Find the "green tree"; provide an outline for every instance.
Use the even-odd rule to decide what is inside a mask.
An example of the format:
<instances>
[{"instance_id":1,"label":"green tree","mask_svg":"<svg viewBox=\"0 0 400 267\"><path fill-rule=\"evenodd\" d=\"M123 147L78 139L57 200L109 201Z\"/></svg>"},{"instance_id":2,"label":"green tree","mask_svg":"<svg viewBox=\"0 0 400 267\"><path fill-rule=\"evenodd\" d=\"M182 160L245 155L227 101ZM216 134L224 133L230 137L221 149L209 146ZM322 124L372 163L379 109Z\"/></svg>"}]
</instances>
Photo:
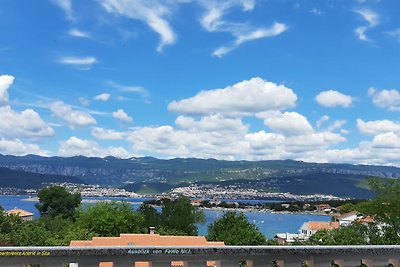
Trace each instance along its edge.
<instances>
[{"instance_id":1,"label":"green tree","mask_svg":"<svg viewBox=\"0 0 400 267\"><path fill-rule=\"evenodd\" d=\"M10 215L6 214L3 210L1 211L0 212L0 245L14 245L15 243L12 236L18 229L22 227L23 221L19 216L15 215Z\"/></svg>"},{"instance_id":2,"label":"green tree","mask_svg":"<svg viewBox=\"0 0 400 267\"><path fill-rule=\"evenodd\" d=\"M230 211L225 213L223 217L217 220L208 227L208 232L207 239L210 241L224 241L226 245L265 245L267 242L265 237L258 229L255 224L249 222L243 213L232 212Z\"/></svg>"},{"instance_id":3,"label":"green tree","mask_svg":"<svg viewBox=\"0 0 400 267\"><path fill-rule=\"evenodd\" d=\"M355 205L352 203L347 203L343 205L340 208L340 214L343 214L357 210L356 209L356 205Z\"/></svg>"},{"instance_id":4,"label":"green tree","mask_svg":"<svg viewBox=\"0 0 400 267\"><path fill-rule=\"evenodd\" d=\"M81 195L77 193L73 194L69 193L64 187L58 186L52 186L45 188L41 189L38 194L39 202L35 205L38 210L42 216L47 216L53 218L59 216L70 219L74 219L76 214L77 207L81 204Z\"/></svg>"},{"instance_id":5,"label":"green tree","mask_svg":"<svg viewBox=\"0 0 400 267\"><path fill-rule=\"evenodd\" d=\"M333 230L321 230L311 236L308 242L312 245L361 245L369 243L369 227L365 225L359 223L355 223L348 226Z\"/></svg>"},{"instance_id":6,"label":"green tree","mask_svg":"<svg viewBox=\"0 0 400 267\"><path fill-rule=\"evenodd\" d=\"M392 231L393 237L400 243L400 196L400 179L390 179L370 178L368 182L370 187L375 190L376 194L375 198L359 205L360 211L367 215L373 216L376 221L382 223L386 231Z\"/></svg>"},{"instance_id":7,"label":"green tree","mask_svg":"<svg viewBox=\"0 0 400 267\"><path fill-rule=\"evenodd\" d=\"M187 235L198 235L198 230L196 224L205 222L205 217L203 212L199 210L191 204L190 199L186 197L181 197L171 201L164 201L162 205L161 224L166 230Z\"/></svg>"},{"instance_id":8,"label":"green tree","mask_svg":"<svg viewBox=\"0 0 400 267\"><path fill-rule=\"evenodd\" d=\"M82 229L87 229L90 233L94 233L100 236L117 236L123 233L142 233L146 230L143 228L144 220L143 216L139 213L133 210L130 204L123 202L117 202L114 201L110 202L99 202L95 205L89 206L79 211L76 221L76 225Z\"/></svg>"},{"instance_id":9,"label":"green tree","mask_svg":"<svg viewBox=\"0 0 400 267\"><path fill-rule=\"evenodd\" d=\"M139 210L140 214L144 217L144 225L146 228L151 227L156 227L157 230L160 227L161 223L161 214L157 212L157 210L149 204L144 203L140 206Z\"/></svg>"}]
</instances>

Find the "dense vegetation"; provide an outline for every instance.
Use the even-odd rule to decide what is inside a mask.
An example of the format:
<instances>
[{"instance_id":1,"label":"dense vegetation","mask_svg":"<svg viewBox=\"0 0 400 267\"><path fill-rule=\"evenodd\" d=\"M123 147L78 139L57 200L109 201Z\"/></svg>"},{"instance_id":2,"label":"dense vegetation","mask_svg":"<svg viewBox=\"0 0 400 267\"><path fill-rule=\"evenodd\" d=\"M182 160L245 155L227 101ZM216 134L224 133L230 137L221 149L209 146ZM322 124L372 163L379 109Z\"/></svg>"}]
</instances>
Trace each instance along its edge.
<instances>
[{"instance_id":1,"label":"dense vegetation","mask_svg":"<svg viewBox=\"0 0 400 267\"><path fill-rule=\"evenodd\" d=\"M89 239L95 236L118 236L122 233L146 233L149 226L156 226L160 234L188 235L197 235L197 223L204 222L204 214L192 206L188 198L183 197L170 201L165 201L162 208L162 212L158 213L153 207L145 204L137 211L133 210L130 204L123 202L100 202L85 208L79 205L81 200L80 195L68 193L63 187L57 186L41 189L38 195L40 202L36 205L41 215L39 219L32 221L22 221L20 217L13 215L7 215L2 209L0 216L0 245L32 246L51 245L69 245L71 240L82 240Z\"/></svg>"},{"instance_id":2,"label":"dense vegetation","mask_svg":"<svg viewBox=\"0 0 400 267\"><path fill-rule=\"evenodd\" d=\"M217 220L209 226L208 231L207 239L211 241L224 241L226 245L266 245L267 241L265 237L258 229L255 224L249 222L246 217L242 213L230 212L226 212L223 217Z\"/></svg>"},{"instance_id":3,"label":"dense vegetation","mask_svg":"<svg viewBox=\"0 0 400 267\"><path fill-rule=\"evenodd\" d=\"M138 211L133 210L130 204L122 202L101 202L85 208L79 205L81 199L79 195L69 193L62 187L54 186L40 190L38 208L41 214L39 219L27 222L23 221L18 216L6 215L5 211L0 211L0 245L17 245L21 246L42 245L68 245L71 240L80 240L89 239L95 236L117 236L122 233L146 233L149 226L155 226L159 234L180 235L197 235L197 223L204 222L204 214L191 204L189 198L181 197L174 200L162 199L157 202L161 207L160 213L151 205L145 202ZM374 223L354 223L349 226L329 231L319 231L310 238L307 244L318 245L346 245L369 244L400 244L400 179L370 179L369 184L376 192L376 197L369 201L349 203L341 207L343 212L354 210L374 218ZM207 238L214 241L223 241L228 245L261 245L270 243L257 228L254 224L250 223L242 213L232 212L226 212L223 217L217 220L209 226Z\"/></svg>"},{"instance_id":4,"label":"dense vegetation","mask_svg":"<svg viewBox=\"0 0 400 267\"><path fill-rule=\"evenodd\" d=\"M346 211L355 210L367 216L371 216L375 221L371 223L366 223L356 222L348 226L333 230L326 230L320 231L310 237L309 243L315 245L350 245L373 244L400 244L400 179L379 179L375 178L369 180L369 185L376 191L376 196L374 199L356 204L348 205Z\"/></svg>"}]
</instances>

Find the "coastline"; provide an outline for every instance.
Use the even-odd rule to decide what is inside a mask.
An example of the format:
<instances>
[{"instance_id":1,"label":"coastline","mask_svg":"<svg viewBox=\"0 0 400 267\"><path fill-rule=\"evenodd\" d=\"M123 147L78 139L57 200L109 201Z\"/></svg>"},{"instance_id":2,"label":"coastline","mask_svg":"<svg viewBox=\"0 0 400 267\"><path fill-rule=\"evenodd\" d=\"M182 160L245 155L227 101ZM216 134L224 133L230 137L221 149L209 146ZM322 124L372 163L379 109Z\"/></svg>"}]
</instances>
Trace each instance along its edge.
<instances>
[{"instance_id":1,"label":"coastline","mask_svg":"<svg viewBox=\"0 0 400 267\"><path fill-rule=\"evenodd\" d=\"M230 211L247 212L262 213L281 214L290 214L309 215L313 215L328 216L332 218L333 214L327 214L323 212L319 212L295 211L297 212L289 211L276 211L268 209L256 209L248 208L244 209L238 208L231 208L215 207L211 208L203 207L199 207L199 209L203 210L222 211Z\"/></svg>"}]
</instances>

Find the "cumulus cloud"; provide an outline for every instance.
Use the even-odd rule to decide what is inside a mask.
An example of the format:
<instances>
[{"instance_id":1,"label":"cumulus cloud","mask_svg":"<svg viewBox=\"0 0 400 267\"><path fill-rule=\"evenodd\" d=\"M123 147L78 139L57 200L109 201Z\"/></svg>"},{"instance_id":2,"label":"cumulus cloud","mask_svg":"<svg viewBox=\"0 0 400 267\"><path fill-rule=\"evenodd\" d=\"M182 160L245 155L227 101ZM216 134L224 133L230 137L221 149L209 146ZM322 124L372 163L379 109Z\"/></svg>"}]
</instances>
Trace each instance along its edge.
<instances>
[{"instance_id":1,"label":"cumulus cloud","mask_svg":"<svg viewBox=\"0 0 400 267\"><path fill-rule=\"evenodd\" d=\"M58 155L67 157L80 155L92 157L102 157L111 156L123 158L127 158L131 155L122 147L114 147L112 146L104 148L100 146L97 142L85 139L81 139L73 136L68 139L68 140L60 142L59 150L58 151Z\"/></svg>"},{"instance_id":2,"label":"cumulus cloud","mask_svg":"<svg viewBox=\"0 0 400 267\"><path fill-rule=\"evenodd\" d=\"M102 140L122 140L126 137L126 133L122 132L118 132L112 129L106 129L98 127L96 127L92 129L91 134L96 138Z\"/></svg>"},{"instance_id":3,"label":"cumulus cloud","mask_svg":"<svg viewBox=\"0 0 400 267\"><path fill-rule=\"evenodd\" d=\"M379 23L380 16L374 11L370 9L356 9L358 10L354 10L354 12L360 15L368 24L367 26L362 26L355 28L355 32L358 38L363 41L370 41L370 39L365 35L366 31L372 28L377 26Z\"/></svg>"},{"instance_id":4,"label":"cumulus cloud","mask_svg":"<svg viewBox=\"0 0 400 267\"><path fill-rule=\"evenodd\" d=\"M334 90L327 90L329 91L324 91L318 94L315 98L319 105L326 107L338 107L336 106L349 107L352 103L353 99L352 97L339 92Z\"/></svg>"},{"instance_id":5,"label":"cumulus cloud","mask_svg":"<svg viewBox=\"0 0 400 267\"><path fill-rule=\"evenodd\" d=\"M98 62L97 58L90 56L86 57L66 56L64 57L59 58L58 63L68 65L70 65L82 70L87 70L91 69L92 65Z\"/></svg>"},{"instance_id":6,"label":"cumulus cloud","mask_svg":"<svg viewBox=\"0 0 400 267\"><path fill-rule=\"evenodd\" d=\"M128 135L127 140L132 143L132 150L139 154L146 154L150 152L154 155L162 157L193 157L226 159L230 160L237 159L262 160L269 159L302 159L311 152L316 153L327 149L333 145L346 141L344 137L338 134L327 131L318 132L312 129L305 117L296 113L279 113L274 116L275 120L270 122L272 126L270 131L249 132L249 126L244 124L241 119L226 117L220 114L216 114L196 119L185 116L180 116L175 120L176 127L167 125L156 127L139 127L132 130ZM301 120L300 124L294 121Z\"/></svg>"},{"instance_id":7,"label":"cumulus cloud","mask_svg":"<svg viewBox=\"0 0 400 267\"><path fill-rule=\"evenodd\" d=\"M397 90L393 89L389 90L385 89L380 91L372 87L368 90L369 97L370 96L371 97L373 102L375 106L387 109L391 111L399 111L400 109L400 92Z\"/></svg>"},{"instance_id":8,"label":"cumulus cloud","mask_svg":"<svg viewBox=\"0 0 400 267\"><path fill-rule=\"evenodd\" d=\"M23 111L19 112L14 111L9 105L4 107L0 107L0 135L5 137L14 138L16 137L21 138L26 138L33 139L47 137L54 135L54 130L44 122L38 113L31 109L27 109Z\"/></svg>"},{"instance_id":9,"label":"cumulus cloud","mask_svg":"<svg viewBox=\"0 0 400 267\"><path fill-rule=\"evenodd\" d=\"M168 110L179 113L189 115L198 115L221 114L227 116L243 116L265 111L270 110L277 110L295 107L297 96L290 88L270 82L257 77L249 80L246 80L225 88L203 91L190 98L171 102L168 106Z\"/></svg>"},{"instance_id":10,"label":"cumulus cloud","mask_svg":"<svg viewBox=\"0 0 400 267\"><path fill-rule=\"evenodd\" d=\"M245 12L252 11L255 6L255 1L235 0L219 1L211 0L209 1L198 1L206 10L201 19L201 24L208 32L228 32L236 39L228 44L218 48L212 53L214 56L221 57L233 50L239 47L243 43L258 39L276 36L286 31L288 28L284 23L275 23L268 27L256 27L252 26L248 23L244 23L232 22L224 20L223 17L232 10L235 6L241 6Z\"/></svg>"},{"instance_id":11,"label":"cumulus cloud","mask_svg":"<svg viewBox=\"0 0 400 267\"><path fill-rule=\"evenodd\" d=\"M157 49L158 53L163 50L164 46L173 44L176 40L176 36L168 20L170 19L172 6L170 5L175 1L141 0L134 1L124 0L100 0L101 5L107 12L115 14L144 22L146 24L154 31L159 34L161 39Z\"/></svg>"},{"instance_id":12,"label":"cumulus cloud","mask_svg":"<svg viewBox=\"0 0 400 267\"><path fill-rule=\"evenodd\" d=\"M313 133L314 131L312 127L308 121L307 118L300 114L295 112L284 112L284 113L277 111L273 111L269 112L265 112L257 114L257 117L264 119L264 124L268 126L273 132L282 134L286 136L300 135L305 134Z\"/></svg>"},{"instance_id":13,"label":"cumulus cloud","mask_svg":"<svg viewBox=\"0 0 400 267\"><path fill-rule=\"evenodd\" d=\"M9 87L13 84L14 78L13 76L9 75L1 75L0 78L0 106L8 105L9 98L8 91Z\"/></svg>"},{"instance_id":14,"label":"cumulus cloud","mask_svg":"<svg viewBox=\"0 0 400 267\"><path fill-rule=\"evenodd\" d=\"M98 123L96 121L90 114L83 111L77 110L66 104L62 101L57 101L50 104L49 107L52 112L55 116L68 123L68 124L71 129L76 129L74 128L81 127L90 125Z\"/></svg>"},{"instance_id":15,"label":"cumulus cloud","mask_svg":"<svg viewBox=\"0 0 400 267\"><path fill-rule=\"evenodd\" d=\"M20 139L9 140L5 139L2 137L0 140L0 154L7 155L18 155L18 156L30 154L34 154L43 156L47 156L49 154L45 151L41 150L39 146L35 144L27 144L23 143Z\"/></svg>"},{"instance_id":16,"label":"cumulus cloud","mask_svg":"<svg viewBox=\"0 0 400 267\"><path fill-rule=\"evenodd\" d=\"M367 122L361 119L357 119L357 127L360 133L364 134L373 135L377 135L383 133L393 132L400 133L400 123L389 120L383 120L367 121Z\"/></svg>"},{"instance_id":17,"label":"cumulus cloud","mask_svg":"<svg viewBox=\"0 0 400 267\"><path fill-rule=\"evenodd\" d=\"M249 126L244 125L240 119L236 118L226 118L219 114L207 116L197 120L190 117L180 116L175 120L175 124L176 124L178 128L191 132L197 132L201 131L212 132L220 132L229 134L230 133L242 132L246 132Z\"/></svg>"},{"instance_id":18,"label":"cumulus cloud","mask_svg":"<svg viewBox=\"0 0 400 267\"><path fill-rule=\"evenodd\" d=\"M107 93L104 93L97 95L94 97L93 98L94 100L103 101L108 101L110 99L111 95Z\"/></svg>"},{"instance_id":19,"label":"cumulus cloud","mask_svg":"<svg viewBox=\"0 0 400 267\"><path fill-rule=\"evenodd\" d=\"M8 90L13 83L15 77L8 75L1 75L0 78L0 136L10 138L24 138L35 139L44 137L48 137L54 135L54 130L45 123L37 112L31 109L27 109L20 112L15 111L8 105L9 101Z\"/></svg>"},{"instance_id":20,"label":"cumulus cloud","mask_svg":"<svg viewBox=\"0 0 400 267\"><path fill-rule=\"evenodd\" d=\"M112 113L113 118L114 118L121 121L122 122L129 123L133 121L133 118L128 115L123 109L118 109L118 110Z\"/></svg>"}]
</instances>

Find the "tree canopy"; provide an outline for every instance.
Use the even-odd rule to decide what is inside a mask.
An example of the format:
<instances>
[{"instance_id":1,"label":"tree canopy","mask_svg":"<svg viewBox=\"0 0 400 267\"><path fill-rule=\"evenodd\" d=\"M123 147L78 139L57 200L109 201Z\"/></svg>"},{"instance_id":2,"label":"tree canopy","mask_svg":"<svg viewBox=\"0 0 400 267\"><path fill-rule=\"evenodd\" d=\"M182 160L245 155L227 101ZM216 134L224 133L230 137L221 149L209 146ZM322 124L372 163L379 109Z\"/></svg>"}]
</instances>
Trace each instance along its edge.
<instances>
[{"instance_id":1,"label":"tree canopy","mask_svg":"<svg viewBox=\"0 0 400 267\"><path fill-rule=\"evenodd\" d=\"M369 244L373 245L382 244L400 244L400 183L400 179L391 179L369 178L368 181L370 187L375 190L376 195L375 198L352 206L350 205L346 206L347 211L356 210L367 216L371 216L375 221L372 223L364 223L355 222L348 226L333 230L326 230L320 231L311 236L309 243L316 245L354 245Z\"/></svg>"},{"instance_id":2,"label":"tree canopy","mask_svg":"<svg viewBox=\"0 0 400 267\"><path fill-rule=\"evenodd\" d=\"M39 212L41 216L48 216L53 218L59 216L64 218L75 219L76 211L82 200L81 195L77 193L73 194L68 192L64 187L60 186L52 186L41 189L38 194L39 202L35 205Z\"/></svg>"},{"instance_id":3,"label":"tree canopy","mask_svg":"<svg viewBox=\"0 0 400 267\"><path fill-rule=\"evenodd\" d=\"M94 205L88 206L80 210L77 216L76 223L79 227L83 228L95 233L100 236L117 236L123 233L144 233L144 219L142 215L132 209L131 205L125 202L117 202L113 201L111 202L99 202Z\"/></svg>"},{"instance_id":4,"label":"tree canopy","mask_svg":"<svg viewBox=\"0 0 400 267\"><path fill-rule=\"evenodd\" d=\"M163 228L166 228L173 232L180 232L186 235L198 235L197 223L205 223L205 218L204 213L192 205L190 199L186 197L180 197L174 200L168 200L163 202L161 217L161 224Z\"/></svg>"},{"instance_id":5,"label":"tree canopy","mask_svg":"<svg viewBox=\"0 0 400 267\"><path fill-rule=\"evenodd\" d=\"M249 222L243 213L232 212L230 211L225 213L223 217L217 220L208 227L208 232L207 239L210 241L224 241L226 245L263 245L267 244L265 236L260 232L255 224Z\"/></svg>"},{"instance_id":6,"label":"tree canopy","mask_svg":"<svg viewBox=\"0 0 400 267\"><path fill-rule=\"evenodd\" d=\"M369 178L369 186L375 190L376 194L375 198L360 205L359 210L365 214L373 216L375 220L379 223L381 223L385 231L391 231L400 243L400 179L391 179Z\"/></svg>"}]
</instances>

